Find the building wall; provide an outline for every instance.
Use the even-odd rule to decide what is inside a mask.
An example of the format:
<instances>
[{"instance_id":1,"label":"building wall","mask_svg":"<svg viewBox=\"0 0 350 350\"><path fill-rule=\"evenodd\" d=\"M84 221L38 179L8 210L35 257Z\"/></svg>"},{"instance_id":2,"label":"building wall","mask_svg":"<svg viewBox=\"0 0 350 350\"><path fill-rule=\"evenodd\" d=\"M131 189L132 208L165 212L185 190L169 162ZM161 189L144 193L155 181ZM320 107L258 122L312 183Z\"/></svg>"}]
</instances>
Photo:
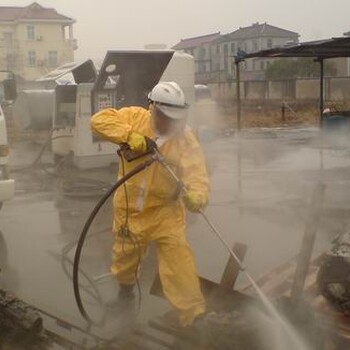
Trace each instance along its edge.
<instances>
[{"instance_id":1,"label":"building wall","mask_svg":"<svg viewBox=\"0 0 350 350\"><path fill-rule=\"evenodd\" d=\"M349 76L348 65L348 58L340 57L341 58L329 59L325 61L326 63L328 62L333 63L337 71L336 74L338 76Z\"/></svg>"},{"instance_id":2,"label":"building wall","mask_svg":"<svg viewBox=\"0 0 350 350\"><path fill-rule=\"evenodd\" d=\"M297 42L299 38L295 37L264 37L252 38L244 40L229 40L225 42L215 45L214 50L216 53L215 62L216 60L216 67L220 67L220 71L225 71L229 77L235 78L235 69L233 56L237 54L238 49L242 50L248 53L256 52L262 50L284 45L288 42ZM270 58L256 58L247 60L243 66L242 64L242 80L255 80L264 79L264 70L275 60ZM217 45L221 46L219 50L217 49Z\"/></svg>"},{"instance_id":3,"label":"building wall","mask_svg":"<svg viewBox=\"0 0 350 350\"><path fill-rule=\"evenodd\" d=\"M320 83L319 79L296 79L298 80L278 81L247 81L241 82L241 96L242 100L268 100L272 101L305 100L319 100L320 88ZM333 77L331 78L325 78L324 96L326 101L350 101L350 77ZM215 99L222 101L229 101L234 102L236 97L236 84L225 82L209 84L210 88Z\"/></svg>"},{"instance_id":4,"label":"building wall","mask_svg":"<svg viewBox=\"0 0 350 350\"><path fill-rule=\"evenodd\" d=\"M283 46L289 42L298 43L298 35L296 34L286 37L283 31L282 36L277 36L280 31L276 31L276 35L266 36L263 34L260 36L249 38L235 38L234 40L230 34L221 37L208 43L202 44L200 46L188 48L182 51L194 56L196 69L196 83L207 83L215 81L219 82L234 80L236 76L234 58L237 54L238 49L242 50L248 53L254 52L279 46ZM265 80L265 69L275 60L272 58L258 58L247 60L241 64L241 80ZM220 77L219 81L216 80L212 77Z\"/></svg>"},{"instance_id":5,"label":"building wall","mask_svg":"<svg viewBox=\"0 0 350 350\"><path fill-rule=\"evenodd\" d=\"M194 57L195 61L195 73L209 73L211 70L211 61L210 44L205 43L199 46L186 49L181 51L191 55Z\"/></svg>"},{"instance_id":6,"label":"building wall","mask_svg":"<svg viewBox=\"0 0 350 350\"><path fill-rule=\"evenodd\" d=\"M7 69L11 69L15 63L14 55L16 54L17 49L18 45L18 41L16 39L16 26L9 24L0 24L0 69L6 70ZM10 35L12 38L12 40L6 40L6 35Z\"/></svg>"},{"instance_id":7,"label":"building wall","mask_svg":"<svg viewBox=\"0 0 350 350\"><path fill-rule=\"evenodd\" d=\"M76 47L76 42L72 37L72 30L70 31L68 26L61 23L45 22L18 22L20 23L10 25L0 23L0 69L10 69L22 77L27 80L34 80L53 69L63 64L74 60L74 50ZM9 36L3 32L7 33L11 32L13 39L11 43L4 37ZM28 30L28 26L32 26L33 30ZM64 29L65 25L68 28Z\"/></svg>"},{"instance_id":8,"label":"building wall","mask_svg":"<svg viewBox=\"0 0 350 350\"><path fill-rule=\"evenodd\" d=\"M350 79L348 78L333 78L328 80L328 94L330 99L338 101L345 100L350 101Z\"/></svg>"}]
</instances>

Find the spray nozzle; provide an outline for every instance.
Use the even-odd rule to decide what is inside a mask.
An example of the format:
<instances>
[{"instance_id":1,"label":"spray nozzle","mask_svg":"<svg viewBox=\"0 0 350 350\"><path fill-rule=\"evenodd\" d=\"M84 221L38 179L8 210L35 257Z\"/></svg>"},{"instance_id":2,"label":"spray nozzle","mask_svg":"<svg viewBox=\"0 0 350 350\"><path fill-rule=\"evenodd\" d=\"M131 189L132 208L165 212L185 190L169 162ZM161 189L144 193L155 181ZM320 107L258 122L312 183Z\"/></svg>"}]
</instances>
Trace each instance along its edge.
<instances>
[{"instance_id":1,"label":"spray nozzle","mask_svg":"<svg viewBox=\"0 0 350 350\"><path fill-rule=\"evenodd\" d=\"M132 151L127 143L125 143L121 144L119 151L118 149L118 155L122 154L127 161L130 162L148 155L153 154L154 154L157 149L158 151L158 147L155 141L148 137L145 137L146 143L146 151L144 152L136 152Z\"/></svg>"}]
</instances>

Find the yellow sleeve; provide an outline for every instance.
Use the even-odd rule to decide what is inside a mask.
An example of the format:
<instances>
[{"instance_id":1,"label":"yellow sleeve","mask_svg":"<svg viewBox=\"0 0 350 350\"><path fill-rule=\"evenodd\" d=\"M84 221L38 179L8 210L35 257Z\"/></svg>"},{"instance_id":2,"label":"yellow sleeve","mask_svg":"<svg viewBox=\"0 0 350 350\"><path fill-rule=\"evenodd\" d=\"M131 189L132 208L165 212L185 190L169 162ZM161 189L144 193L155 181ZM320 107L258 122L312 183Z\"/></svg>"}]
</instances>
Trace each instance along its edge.
<instances>
[{"instance_id":1,"label":"yellow sleeve","mask_svg":"<svg viewBox=\"0 0 350 350\"><path fill-rule=\"evenodd\" d=\"M140 107L129 107L118 110L110 108L100 111L91 117L90 124L92 131L97 135L104 139L117 144L123 143L127 142L130 135L135 129L145 118L147 111Z\"/></svg>"},{"instance_id":2,"label":"yellow sleeve","mask_svg":"<svg viewBox=\"0 0 350 350\"><path fill-rule=\"evenodd\" d=\"M183 155L181 159L181 177L183 182L185 186L189 191L193 191L197 193L207 200L209 193L209 180L206 167L204 156L200 145L192 131L187 131L185 137L186 137L185 146L185 150Z\"/></svg>"}]
</instances>

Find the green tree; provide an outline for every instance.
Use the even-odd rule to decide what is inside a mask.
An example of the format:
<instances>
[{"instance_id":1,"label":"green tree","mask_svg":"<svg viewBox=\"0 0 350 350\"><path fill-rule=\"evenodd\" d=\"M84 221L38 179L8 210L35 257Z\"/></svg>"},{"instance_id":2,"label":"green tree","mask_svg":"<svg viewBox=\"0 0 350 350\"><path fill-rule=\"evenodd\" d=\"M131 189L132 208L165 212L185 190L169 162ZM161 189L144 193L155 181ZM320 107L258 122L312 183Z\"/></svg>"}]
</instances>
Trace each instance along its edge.
<instances>
[{"instance_id":1,"label":"green tree","mask_svg":"<svg viewBox=\"0 0 350 350\"><path fill-rule=\"evenodd\" d=\"M316 63L313 58L305 58L289 59L284 58L273 61L273 63L269 65L265 72L267 80L282 80L300 78L304 78L319 77L320 73L320 65L317 61ZM337 71L336 67L334 62L329 62L325 61L324 68L325 75L332 76L336 75Z\"/></svg>"}]
</instances>

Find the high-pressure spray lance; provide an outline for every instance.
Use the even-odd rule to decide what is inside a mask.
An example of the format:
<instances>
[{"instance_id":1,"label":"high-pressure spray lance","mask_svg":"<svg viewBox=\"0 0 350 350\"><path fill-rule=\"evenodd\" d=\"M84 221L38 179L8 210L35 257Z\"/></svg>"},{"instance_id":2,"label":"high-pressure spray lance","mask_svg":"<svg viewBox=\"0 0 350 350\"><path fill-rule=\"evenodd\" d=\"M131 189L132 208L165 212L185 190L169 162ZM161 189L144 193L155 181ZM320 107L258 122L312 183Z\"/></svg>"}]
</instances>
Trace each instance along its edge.
<instances>
[{"instance_id":1,"label":"high-pressure spray lance","mask_svg":"<svg viewBox=\"0 0 350 350\"><path fill-rule=\"evenodd\" d=\"M79 238L74 258L73 271L73 284L75 299L80 312L84 319L90 324L96 324L89 316L85 309L81 298L79 286L79 267L82 249L89 229L95 217L103 205L114 192L129 179L147 168L155 162L159 162L169 173L177 184L182 193L186 194L187 190L184 184L173 170L164 157L159 151L157 145L153 140L146 138L147 148L146 152L141 153L131 151L127 144L123 144L118 152L120 156L122 156L129 162L143 157L148 156L147 160L136 167L117 181L103 197L99 201L89 216L84 226ZM224 245L230 254L236 261L242 271L245 271L249 280L254 287L258 289L258 287L254 281L248 273L240 260L230 247L227 242L202 210L198 211L211 229Z\"/></svg>"}]
</instances>

